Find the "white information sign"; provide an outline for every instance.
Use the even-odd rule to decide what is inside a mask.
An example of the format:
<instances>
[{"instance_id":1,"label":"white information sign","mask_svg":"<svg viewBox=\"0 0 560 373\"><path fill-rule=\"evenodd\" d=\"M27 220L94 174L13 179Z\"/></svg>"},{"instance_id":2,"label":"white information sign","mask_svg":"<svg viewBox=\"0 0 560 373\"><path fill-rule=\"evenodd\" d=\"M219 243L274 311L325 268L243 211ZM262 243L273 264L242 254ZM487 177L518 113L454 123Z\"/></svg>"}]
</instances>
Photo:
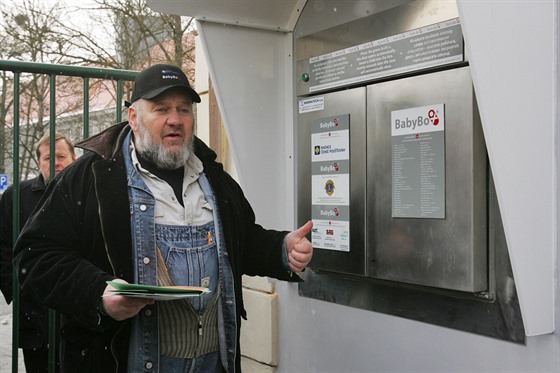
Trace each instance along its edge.
<instances>
[{"instance_id":1,"label":"white information sign","mask_svg":"<svg viewBox=\"0 0 560 373\"><path fill-rule=\"evenodd\" d=\"M349 174L342 174L340 175L312 175L312 185L322 186L322 188L317 187L312 188L312 204L317 205L349 205L350 200L349 181Z\"/></svg>"},{"instance_id":2,"label":"white information sign","mask_svg":"<svg viewBox=\"0 0 560 373\"><path fill-rule=\"evenodd\" d=\"M342 251L349 251L350 227L350 161L349 126L350 118L349 114L317 119L312 123L311 138L312 180L312 218L314 225L312 236L312 243L315 248Z\"/></svg>"},{"instance_id":3,"label":"white information sign","mask_svg":"<svg viewBox=\"0 0 560 373\"><path fill-rule=\"evenodd\" d=\"M312 234L312 240L314 248L328 249L332 250L349 252L350 248L349 241L349 221L321 220L314 219L314 228Z\"/></svg>"},{"instance_id":4,"label":"white information sign","mask_svg":"<svg viewBox=\"0 0 560 373\"><path fill-rule=\"evenodd\" d=\"M391 115L392 149L392 217L413 218L432 218L441 219L445 218L445 130L444 103L393 111Z\"/></svg>"}]
</instances>

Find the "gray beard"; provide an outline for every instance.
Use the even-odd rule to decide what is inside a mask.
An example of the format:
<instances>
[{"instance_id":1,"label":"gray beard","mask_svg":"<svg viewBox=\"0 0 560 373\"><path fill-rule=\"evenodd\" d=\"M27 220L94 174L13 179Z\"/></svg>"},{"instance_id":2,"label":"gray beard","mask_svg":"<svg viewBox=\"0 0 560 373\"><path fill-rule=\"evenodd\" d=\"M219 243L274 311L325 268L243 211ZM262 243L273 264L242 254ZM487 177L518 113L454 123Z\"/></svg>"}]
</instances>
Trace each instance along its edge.
<instances>
[{"instance_id":1,"label":"gray beard","mask_svg":"<svg viewBox=\"0 0 560 373\"><path fill-rule=\"evenodd\" d=\"M142 157L148 161L154 164L158 167L164 170L175 170L185 165L193 152L193 139L179 151L173 152L166 151L162 145L158 145L154 143L145 134L137 137L135 143L137 150Z\"/></svg>"}]
</instances>

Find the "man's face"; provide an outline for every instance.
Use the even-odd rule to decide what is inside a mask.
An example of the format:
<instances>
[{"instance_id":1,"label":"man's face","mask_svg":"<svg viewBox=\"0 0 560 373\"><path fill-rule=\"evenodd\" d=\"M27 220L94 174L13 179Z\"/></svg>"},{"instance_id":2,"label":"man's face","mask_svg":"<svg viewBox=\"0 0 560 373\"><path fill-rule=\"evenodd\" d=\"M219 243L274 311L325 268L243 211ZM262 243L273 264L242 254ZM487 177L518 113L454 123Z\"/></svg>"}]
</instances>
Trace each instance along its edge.
<instances>
[{"instance_id":1,"label":"man's face","mask_svg":"<svg viewBox=\"0 0 560 373\"><path fill-rule=\"evenodd\" d=\"M60 139L55 142L55 175L59 173L66 167L72 163L75 159L75 155L73 155L71 151L69 146L64 139ZM46 183L50 178L50 145L46 143L39 146L39 150L40 156L38 162L38 166L41 173Z\"/></svg>"},{"instance_id":2,"label":"man's face","mask_svg":"<svg viewBox=\"0 0 560 373\"><path fill-rule=\"evenodd\" d=\"M155 98L150 100L142 100L129 108L129 123L135 135L135 145L139 153L145 158L163 169L176 169L184 165L191 153L194 127L194 119L191 99L180 90L170 89Z\"/></svg>"}]
</instances>

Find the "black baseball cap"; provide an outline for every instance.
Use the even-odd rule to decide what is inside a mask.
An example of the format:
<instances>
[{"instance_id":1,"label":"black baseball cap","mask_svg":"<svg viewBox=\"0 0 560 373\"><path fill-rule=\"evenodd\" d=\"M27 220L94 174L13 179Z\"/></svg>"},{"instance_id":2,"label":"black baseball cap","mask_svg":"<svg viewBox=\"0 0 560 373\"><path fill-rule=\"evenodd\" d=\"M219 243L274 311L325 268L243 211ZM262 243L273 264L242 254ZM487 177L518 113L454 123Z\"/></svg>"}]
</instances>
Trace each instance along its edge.
<instances>
[{"instance_id":1,"label":"black baseball cap","mask_svg":"<svg viewBox=\"0 0 560 373\"><path fill-rule=\"evenodd\" d=\"M163 64L158 64L145 69L136 77L133 88L130 102L125 101L125 106L129 106L134 102L141 98L146 99L151 99L171 88L180 87L190 96L193 102L200 103L201 101L200 96L192 89L184 72L178 66Z\"/></svg>"}]
</instances>

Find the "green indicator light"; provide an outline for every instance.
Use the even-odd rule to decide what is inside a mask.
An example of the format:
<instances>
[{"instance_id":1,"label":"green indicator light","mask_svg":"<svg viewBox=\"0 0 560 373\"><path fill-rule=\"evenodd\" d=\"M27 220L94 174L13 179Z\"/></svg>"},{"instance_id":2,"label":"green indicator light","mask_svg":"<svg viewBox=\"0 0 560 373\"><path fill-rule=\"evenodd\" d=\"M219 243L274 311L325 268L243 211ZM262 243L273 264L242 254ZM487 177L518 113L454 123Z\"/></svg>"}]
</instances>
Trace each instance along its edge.
<instances>
[{"instance_id":1,"label":"green indicator light","mask_svg":"<svg viewBox=\"0 0 560 373\"><path fill-rule=\"evenodd\" d=\"M308 82L309 80L309 75L307 73L303 73L301 76L301 80L305 82Z\"/></svg>"}]
</instances>

